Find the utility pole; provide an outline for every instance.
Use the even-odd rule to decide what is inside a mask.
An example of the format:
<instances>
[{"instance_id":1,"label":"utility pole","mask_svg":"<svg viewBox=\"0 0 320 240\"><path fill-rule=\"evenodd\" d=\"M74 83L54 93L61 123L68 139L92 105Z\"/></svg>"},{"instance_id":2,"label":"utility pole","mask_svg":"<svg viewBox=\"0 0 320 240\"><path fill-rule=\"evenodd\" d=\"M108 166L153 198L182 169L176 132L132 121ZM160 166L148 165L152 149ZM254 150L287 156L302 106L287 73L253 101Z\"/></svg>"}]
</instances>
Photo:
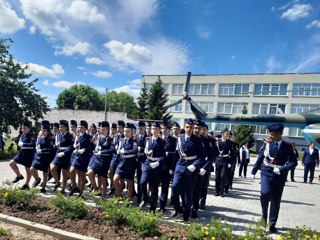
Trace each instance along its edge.
<instances>
[{"instance_id":1,"label":"utility pole","mask_svg":"<svg viewBox=\"0 0 320 240\"><path fill-rule=\"evenodd\" d=\"M107 121L107 94L108 88L106 88L105 99L105 106L104 110L105 114L105 121Z\"/></svg>"}]
</instances>

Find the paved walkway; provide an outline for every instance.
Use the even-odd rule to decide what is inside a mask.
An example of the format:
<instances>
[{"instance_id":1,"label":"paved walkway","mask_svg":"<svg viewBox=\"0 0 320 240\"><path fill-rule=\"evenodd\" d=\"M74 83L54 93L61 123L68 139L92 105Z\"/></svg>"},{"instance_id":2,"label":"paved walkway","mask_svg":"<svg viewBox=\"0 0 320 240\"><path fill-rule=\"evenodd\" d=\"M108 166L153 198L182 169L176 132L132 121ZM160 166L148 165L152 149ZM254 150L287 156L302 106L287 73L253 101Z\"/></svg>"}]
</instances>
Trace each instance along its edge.
<instances>
[{"instance_id":1,"label":"paved walkway","mask_svg":"<svg viewBox=\"0 0 320 240\"><path fill-rule=\"evenodd\" d=\"M209 194L207 200L207 206L205 210L199 212L199 217L196 221L203 223L209 223L211 217L224 219L231 224L235 233L240 234L248 229L249 225L261 218L261 210L259 198L260 194L260 174L258 173L255 180L239 178L237 172L237 167L235 176L233 188L224 198L214 196L214 174L211 178L209 190ZM295 171L295 178L296 182L287 182L284 190L279 217L277 225L280 232L287 231L296 227L305 225L320 232L319 215L320 217L320 185L318 179L315 178L313 184L303 183L303 168L300 164ZM8 161L0 161L0 183L6 180L12 180L15 176L8 165ZM170 206L165 215L166 219L170 214L172 209ZM320 173L319 168L316 168L315 177L319 176ZM248 176L250 176L252 165L248 167ZM20 167L22 174L25 174L24 169ZM255 163L255 158L250 161ZM49 186L54 186L49 183ZM23 184L21 180L21 185Z\"/></svg>"}]
</instances>

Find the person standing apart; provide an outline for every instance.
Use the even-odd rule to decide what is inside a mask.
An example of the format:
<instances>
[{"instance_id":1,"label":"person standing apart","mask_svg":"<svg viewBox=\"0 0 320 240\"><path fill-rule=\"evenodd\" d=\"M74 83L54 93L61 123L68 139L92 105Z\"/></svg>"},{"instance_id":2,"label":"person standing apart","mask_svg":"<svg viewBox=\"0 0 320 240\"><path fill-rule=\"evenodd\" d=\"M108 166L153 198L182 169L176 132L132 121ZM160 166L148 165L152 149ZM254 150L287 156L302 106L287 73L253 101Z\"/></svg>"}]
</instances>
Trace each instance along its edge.
<instances>
[{"instance_id":1,"label":"person standing apart","mask_svg":"<svg viewBox=\"0 0 320 240\"><path fill-rule=\"evenodd\" d=\"M302 159L302 166L304 166L304 183L308 182L307 181L308 175L310 171L309 181L310 185L313 181L314 177L315 166L319 167L319 153L318 149L315 148L315 142L310 142L309 147L304 150L304 153Z\"/></svg>"},{"instance_id":2,"label":"person standing apart","mask_svg":"<svg viewBox=\"0 0 320 240\"><path fill-rule=\"evenodd\" d=\"M269 202L271 202L270 206L269 219L270 226L269 231L271 233L277 233L276 224L280 208L280 204L283 191L286 181L288 171L297 166L297 159L293 150L291 143L283 141L282 136L284 125L279 123L276 123L269 126L268 127L271 142L266 142L261 149L259 155L251 173L252 175L252 179L254 179L255 175L260 168L261 172L261 192L260 199L262 210L262 220L267 224Z\"/></svg>"},{"instance_id":3,"label":"person standing apart","mask_svg":"<svg viewBox=\"0 0 320 240\"><path fill-rule=\"evenodd\" d=\"M243 174L244 178L246 178L247 172L247 167L250 161L250 152L248 148L248 142L245 142L241 148L240 151L240 156L238 164L239 166L239 177L242 177L242 171L243 169Z\"/></svg>"}]
</instances>

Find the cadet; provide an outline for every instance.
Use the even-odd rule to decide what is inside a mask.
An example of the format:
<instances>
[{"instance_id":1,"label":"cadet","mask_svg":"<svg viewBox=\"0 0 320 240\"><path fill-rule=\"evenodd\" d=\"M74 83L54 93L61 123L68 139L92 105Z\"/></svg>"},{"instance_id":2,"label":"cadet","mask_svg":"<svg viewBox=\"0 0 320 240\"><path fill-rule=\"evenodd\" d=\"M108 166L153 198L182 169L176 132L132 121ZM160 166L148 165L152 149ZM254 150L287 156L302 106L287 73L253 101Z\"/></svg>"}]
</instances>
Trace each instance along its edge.
<instances>
[{"instance_id":1,"label":"cadet","mask_svg":"<svg viewBox=\"0 0 320 240\"><path fill-rule=\"evenodd\" d=\"M51 161L51 157L53 150L53 142L52 135L50 131L50 125L48 121L42 121L41 131L40 131L39 135L41 135L37 138L36 147L36 153L33 160L31 168L31 173L35 180L32 187L36 187L41 181L41 179L38 174L38 170L42 171L43 173L43 181L42 185L41 192L46 192L46 189L45 189L48 177L48 172Z\"/></svg>"},{"instance_id":2,"label":"cadet","mask_svg":"<svg viewBox=\"0 0 320 240\"><path fill-rule=\"evenodd\" d=\"M315 148L315 142L310 142L309 147L304 150L304 153L302 159L302 166L304 166L304 183L308 182L307 181L309 171L310 171L309 182L310 183L312 183L314 178L314 173L316 165L318 168L319 164L319 153L318 149Z\"/></svg>"},{"instance_id":3,"label":"cadet","mask_svg":"<svg viewBox=\"0 0 320 240\"><path fill-rule=\"evenodd\" d=\"M15 173L16 177L13 181L13 183L15 183L25 178L21 175L21 174L17 165L18 164L25 166L26 174L26 179L25 183L22 187L22 189L29 189L29 184L31 177L31 175L30 168L34 157L35 141L34 135L30 132L31 122L30 122L26 119L25 119L22 126L22 134L19 139L18 146L20 147L20 151L9 163L10 166Z\"/></svg>"},{"instance_id":4,"label":"cadet","mask_svg":"<svg viewBox=\"0 0 320 240\"><path fill-rule=\"evenodd\" d=\"M146 125L146 133L147 137L151 137L151 129L152 125L151 122L148 122Z\"/></svg>"},{"instance_id":5,"label":"cadet","mask_svg":"<svg viewBox=\"0 0 320 240\"><path fill-rule=\"evenodd\" d=\"M229 141L230 139L232 145L232 149L230 157L230 161L231 167L227 169L229 170L228 173L227 183L225 187L225 192L228 193L229 189L232 189L233 180L236 166L238 161L239 161L240 156L239 155L239 145L236 141L234 134L230 131L229 137Z\"/></svg>"},{"instance_id":6,"label":"cadet","mask_svg":"<svg viewBox=\"0 0 320 240\"><path fill-rule=\"evenodd\" d=\"M76 173L78 174L79 180L78 184L80 191L79 196L82 196L85 186L86 174L92 150L90 136L86 132L88 128L88 124L85 120L81 120L78 126L79 135L77 135L76 139L73 144L74 150L72 154L72 158L70 172L69 171L70 179L72 184L72 188L69 194L70 197L77 191L76 178Z\"/></svg>"},{"instance_id":7,"label":"cadet","mask_svg":"<svg viewBox=\"0 0 320 240\"><path fill-rule=\"evenodd\" d=\"M163 212L166 211L166 207L168 195L170 180L173 175L176 163L176 154L177 138L174 137L169 134L171 126L169 122L168 121L164 121L161 125L162 137L164 140L166 145L165 147L166 149L165 156L161 169L160 180L161 184L160 203L160 208L159 210Z\"/></svg>"},{"instance_id":8,"label":"cadet","mask_svg":"<svg viewBox=\"0 0 320 240\"><path fill-rule=\"evenodd\" d=\"M295 155L291 144L282 140L282 132L284 127L283 124L277 123L268 126L268 129L272 142L265 143L260 152L256 162L252 170L252 179L260 168L261 172L261 194L260 198L262 209L262 220L267 223L269 201L271 201L269 219L270 223L270 227L269 231L272 233L278 232L275 226L277 221L279 212L281 199L287 176L288 171L294 168L297 164L297 159Z\"/></svg>"},{"instance_id":9,"label":"cadet","mask_svg":"<svg viewBox=\"0 0 320 240\"><path fill-rule=\"evenodd\" d=\"M151 190L150 211L155 212L157 204L158 194L158 185L159 187L161 169L165 154L165 141L159 136L160 132L160 124L157 122L153 122L151 129L152 137L146 142L145 153L147 157L145 161L142 166L142 174L140 184L143 195L143 199L139 206L141 208L145 206L148 200L148 195L147 186L148 182Z\"/></svg>"},{"instance_id":10,"label":"cadet","mask_svg":"<svg viewBox=\"0 0 320 240\"><path fill-rule=\"evenodd\" d=\"M102 184L102 191L101 195L103 198L106 197L107 187L108 186L107 181L107 175L110 164L112 159L113 153L115 153L115 148L112 143L112 139L109 135L109 123L106 121L102 121L101 124L97 143L96 144L93 155L90 161L92 163L89 167L88 176L90 180L93 190L96 191L98 190L95 180L95 174L99 174L98 175Z\"/></svg>"},{"instance_id":11,"label":"cadet","mask_svg":"<svg viewBox=\"0 0 320 240\"><path fill-rule=\"evenodd\" d=\"M108 174L109 172L110 184L111 182L110 190L108 194L111 195L115 192L115 188L113 186L113 181L115 169L116 169L119 161L119 156L117 153L113 154L113 155ZM124 132L125 122L121 120L120 119L117 123L117 131L118 133L114 136L113 141L116 151L117 151L119 146L119 141L124 138Z\"/></svg>"},{"instance_id":12,"label":"cadet","mask_svg":"<svg viewBox=\"0 0 320 240\"><path fill-rule=\"evenodd\" d=\"M138 204L141 202L142 192L140 183L141 179L142 171L142 165L145 161L146 160L146 156L144 152L147 138L146 131L146 125L144 121L139 121L138 124L139 129L138 133L135 137L135 140L137 144L138 149L137 158L137 202Z\"/></svg>"},{"instance_id":13,"label":"cadet","mask_svg":"<svg viewBox=\"0 0 320 240\"><path fill-rule=\"evenodd\" d=\"M215 176L216 174L215 184L216 192L215 196L219 196L224 197L224 193L225 187L227 180L227 168L231 168L230 160L230 156L232 149L232 143L228 140L229 136L229 130L224 128L221 132L221 137L217 143L218 153L219 154L216 158L215 160L216 172Z\"/></svg>"},{"instance_id":14,"label":"cadet","mask_svg":"<svg viewBox=\"0 0 320 240\"><path fill-rule=\"evenodd\" d=\"M136 156L138 149L136 144L134 141L132 134L133 124L127 123L124 129L124 138L121 138L118 145L117 152L119 156L119 162L117 166L113 180L113 184L116 191L116 196L120 198L122 189L121 180L126 179L128 187L128 192L127 194L129 199L131 199L133 195L134 185L134 178L136 166Z\"/></svg>"},{"instance_id":15,"label":"cadet","mask_svg":"<svg viewBox=\"0 0 320 240\"><path fill-rule=\"evenodd\" d=\"M180 125L176 122L174 121L172 124L172 129L173 133L172 131L172 136L178 138L180 135Z\"/></svg>"},{"instance_id":16,"label":"cadet","mask_svg":"<svg viewBox=\"0 0 320 240\"><path fill-rule=\"evenodd\" d=\"M60 120L59 127L59 131L60 131L56 136L55 140L55 144L57 149L55 157L53 161L50 166L50 170L52 175L55 180L56 184L55 183L54 191L60 186L59 177L57 171L57 170L59 166L62 170L62 175L63 179L61 193L65 194L66 183L67 185L68 174L68 170L70 165L70 161L71 155L73 149L72 148L73 143L72 136L68 131L68 121L64 120Z\"/></svg>"},{"instance_id":17,"label":"cadet","mask_svg":"<svg viewBox=\"0 0 320 240\"><path fill-rule=\"evenodd\" d=\"M178 139L178 143L177 148L179 155L179 159L176 165L173 178L172 188L174 211L171 215L171 217L176 217L180 210L179 201L180 192L182 194L183 216L184 222L188 222L192 203L195 184L198 173L198 171L203 160L204 147L201 139L193 134L193 124L194 124L192 119L185 120L185 125L184 127L185 133L181 135Z\"/></svg>"},{"instance_id":18,"label":"cadet","mask_svg":"<svg viewBox=\"0 0 320 240\"><path fill-rule=\"evenodd\" d=\"M76 120L71 120L70 123L70 134L72 134L73 138L73 140L74 142L77 135L77 125L78 127L77 122Z\"/></svg>"},{"instance_id":19,"label":"cadet","mask_svg":"<svg viewBox=\"0 0 320 240\"><path fill-rule=\"evenodd\" d=\"M239 168L239 177L242 177L242 171L243 169L244 178L246 178L247 172L247 167L250 161L250 152L248 148L249 143L247 142L245 142L241 148L240 150L240 154L241 158L240 157L238 162Z\"/></svg>"}]
</instances>

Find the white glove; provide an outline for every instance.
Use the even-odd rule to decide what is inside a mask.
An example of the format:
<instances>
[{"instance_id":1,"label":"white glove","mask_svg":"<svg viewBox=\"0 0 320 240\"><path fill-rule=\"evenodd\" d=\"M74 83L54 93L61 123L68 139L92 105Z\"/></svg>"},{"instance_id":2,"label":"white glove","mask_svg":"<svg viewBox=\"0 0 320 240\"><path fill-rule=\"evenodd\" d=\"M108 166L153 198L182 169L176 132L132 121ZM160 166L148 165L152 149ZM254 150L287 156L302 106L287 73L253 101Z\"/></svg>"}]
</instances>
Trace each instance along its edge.
<instances>
[{"instance_id":1,"label":"white glove","mask_svg":"<svg viewBox=\"0 0 320 240\"><path fill-rule=\"evenodd\" d=\"M274 167L274 168L273 172L277 174L278 175L280 175L280 169L278 167Z\"/></svg>"},{"instance_id":2,"label":"white glove","mask_svg":"<svg viewBox=\"0 0 320 240\"><path fill-rule=\"evenodd\" d=\"M117 153L119 156L120 154L120 150L118 148Z\"/></svg>"},{"instance_id":3,"label":"white glove","mask_svg":"<svg viewBox=\"0 0 320 240\"><path fill-rule=\"evenodd\" d=\"M99 156L101 156L101 151L98 151L96 154Z\"/></svg>"},{"instance_id":4,"label":"white glove","mask_svg":"<svg viewBox=\"0 0 320 240\"><path fill-rule=\"evenodd\" d=\"M199 174L202 176L204 176L206 172L206 170L202 168L201 167Z\"/></svg>"},{"instance_id":5,"label":"white glove","mask_svg":"<svg viewBox=\"0 0 320 240\"><path fill-rule=\"evenodd\" d=\"M85 151L85 149L79 149L78 152L79 154L83 154Z\"/></svg>"},{"instance_id":6,"label":"white glove","mask_svg":"<svg viewBox=\"0 0 320 240\"><path fill-rule=\"evenodd\" d=\"M20 141L18 144L19 147L23 147L23 142Z\"/></svg>"},{"instance_id":7,"label":"white glove","mask_svg":"<svg viewBox=\"0 0 320 240\"><path fill-rule=\"evenodd\" d=\"M231 168L231 164L226 165L229 167L227 168Z\"/></svg>"},{"instance_id":8,"label":"white glove","mask_svg":"<svg viewBox=\"0 0 320 240\"><path fill-rule=\"evenodd\" d=\"M138 152L142 151L141 150L141 147L139 145L138 147Z\"/></svg>"},{"instance_id":9,"label":"white glove","mask_svg":"<svg viewBox=\"0 0 320 240\"><path fill-rule=\"evenodd\" d=\"M255 179L255 175L253 174L251 174L251 179L254 180Z\"/></svg>"},{"instance_id":10,"label":"white glove","mask_svg":"<svg viewBox=\"0 0 320 240\"><path fill-rule=\"evenodd\" d=\"M79 151L75 149L73 152L73 153L77 153Z\"/></svg>"},{"instance_id":11,"label":"white glove","mask_svg":"<svg viewBox=\"0 0 320 240\"><path fill-rule=\"evenodd\" d=\"M190 165L186 168L191 172L194 172L196 168L194 165Z\"/></svg>"},{"instance_id":12,"label":"white glove","mask_svg":"<svg viewBox=\"0 0 320 240\"><path fill-rule=\"evenodd\" d=\"M64 156L66 154L63 152L58 153L57 155L59 158Z\"/></svg>"},{"instance_id":13,"label":"white glove","mask_svg":"<svg viewBox=\"0 0 320 240\"><path fill-rule=\"evenodd\" d=\"M125 152L124 148L123 148L122 149L121 148L119 152L121 153L119 154L124 154Z\"/></svg>"},{"instance_id":14,"label":"white glove","mask_svg":"<svg viewBox=\"0 0 320 240\"><path fill-rule=\"evenodd\" d=\"M41 149L37 149L36 151L38 154L42 152L42 150Z\"/></svg>"},{"instance_id":15,"label":"white glove","mask_svg":"<svg viewBox=\"0 0 320 240\"><path fill-rule=\"evenodd\" d=\"M96 152L97 151L101 150L101 146L97 146L96 148Z\"/></svg>"},{"instance_id":16,"label":"white glove","mask_svg":"<svg viewBox=\"0 0 320 240\"><path fill-rule=\"evenodd\" d=\"M157 160L156 162L152 162L149 164L152 169L153 167L153 169L159 166L159 162Z\"/></svg>"},{"instance_id":17,"label":"white glove","mask_svg":"<svg viewBox=\"0 0 320 240\"><path fill-rule=\"evenodd\" d=\"M153 152L153 150L149 150L148 153L148 155L151 155Z\"/></svg>"},{"instance_id":18,"label":"white glove","mask_svg":"<svg viewBox=\"0 0 320 240\"><path fill-rule=\"evenodd\" d=\"M212 163L212 166L215 167L215 163Z\"/></svg>"},{"instance_id":19,"label":"white glove","mask_svg":"<svg viewBox=\"0 0 320 240\"><path fill-rule=\"evenodd\" d=\"M169 154L167 151L165 155L168 156Z\"/></svg>"},{"instance_id":20,"label":"white glove","mask_svg":"<svg viewBox=\"0 0 320 240\"><path fill-rule=\"evenodd\" d=\"M169 170L169 174L172 175L174 173L173 170Z\"/></svg>"},{"instance_id":21,"label":"white glove","mask_svg":"<svg viewBox=\"0 0 320 240\"><path fill-rule=\"evenodd\" d=\"M182 153L181 155L184 159L187 155L185 153Z\"/></svg>"}]
</instances>

